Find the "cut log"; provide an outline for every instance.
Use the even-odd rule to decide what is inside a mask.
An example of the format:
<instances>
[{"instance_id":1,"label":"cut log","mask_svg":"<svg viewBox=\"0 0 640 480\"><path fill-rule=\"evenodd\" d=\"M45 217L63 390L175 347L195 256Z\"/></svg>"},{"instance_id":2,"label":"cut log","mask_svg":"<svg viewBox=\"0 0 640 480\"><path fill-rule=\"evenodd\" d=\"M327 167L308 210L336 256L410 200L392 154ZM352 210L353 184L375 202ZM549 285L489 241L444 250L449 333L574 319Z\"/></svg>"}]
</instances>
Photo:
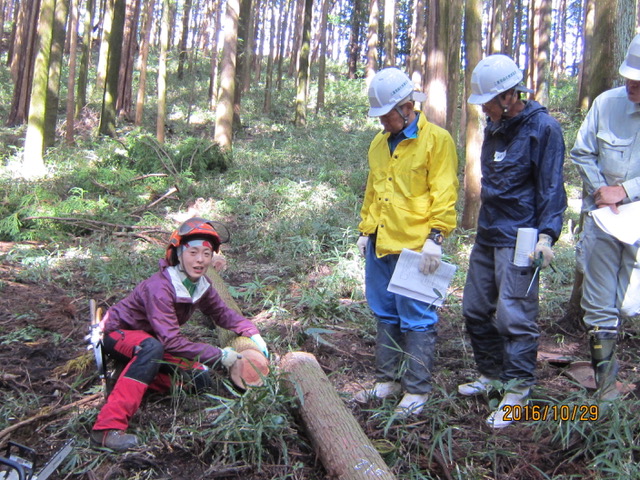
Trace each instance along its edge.
<instances>
[{"instance_id":1,"label":"cut log","mask_svg":"<svg viewBox=\"0 0 640 480\"><path fill-rule=\"evenodd\" d=\"M290 393L298 398L300 402L299 410L306 429L316 451L330 478L342 480L368 480L375 479L390 480L396 478L373 445L349 410L347 409L313 355L305 352L290 352L281 358L280 367L284 374L286 387Z\"/></svg>"},{"instance_id":2,"label":"cut log","mask_svg":"<svg viewBox=\"0 0 640 480\"><path fill-rule=\"evenodd\" d=\"M237 360L230 372L230 378L237 387L244 389L248 386L261 386L263 382L261 375L265 377L269 374L269 361L262 353L254 342L247 337L239 336L235 333L229 330L217 326L218 338L220 345L232 347L238 352L243 354L243 358ZM233 309L239 313L242 313L239 307L231 295L224 281L219 274L214 268L208 268L207 275L212 283L213 287L218 293L227 306Z\"/></svg>"}]
</instances>

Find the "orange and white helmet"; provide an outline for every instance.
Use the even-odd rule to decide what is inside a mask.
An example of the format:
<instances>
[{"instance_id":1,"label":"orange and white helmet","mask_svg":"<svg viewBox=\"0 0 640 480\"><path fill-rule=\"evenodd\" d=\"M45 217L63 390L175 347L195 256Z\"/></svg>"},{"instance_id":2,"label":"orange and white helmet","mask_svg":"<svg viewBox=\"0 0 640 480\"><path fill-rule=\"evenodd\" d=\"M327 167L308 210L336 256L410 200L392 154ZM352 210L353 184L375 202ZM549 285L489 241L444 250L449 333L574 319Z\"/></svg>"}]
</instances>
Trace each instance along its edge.
<instances>
[{"instance_id":1,"label":"orange and white helmet","mask_svg":"<svg viewBox=\"0 0 640 480\"><path fill-rule=\"evenodd\" d=\"M172 233L166 251L166 259L169 265L174 266L179 263L178 256L178 248L185 245L194 240L201 240L209 244L213 252L218 252L221 244L228 242L230 236L227 228L222 223L210 221L200 217L192 217L186 221Z\"/></svg>"}]
</instances>

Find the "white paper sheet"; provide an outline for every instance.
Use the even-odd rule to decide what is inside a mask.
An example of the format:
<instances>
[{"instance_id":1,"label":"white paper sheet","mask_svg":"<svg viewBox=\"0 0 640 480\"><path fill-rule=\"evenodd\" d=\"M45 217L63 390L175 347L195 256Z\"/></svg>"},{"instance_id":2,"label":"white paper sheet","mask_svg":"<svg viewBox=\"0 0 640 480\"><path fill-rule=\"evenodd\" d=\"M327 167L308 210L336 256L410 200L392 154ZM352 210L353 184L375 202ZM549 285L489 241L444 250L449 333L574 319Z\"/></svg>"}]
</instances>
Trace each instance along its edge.
<instances>
[{"instance_id":1,"label":"white paper sheet","mask_svg":"<svg viewBox=\"0 0 640 480\"><path fill-rule=\"evenodd\" d=\"M640 201L618 206L619 213L615 214L609 207L601 208L590 212L596 223L603 231L615 237L622 242L631 245L635 244L640 238Z\"/></svg>"},{"instance_id":2,"label":"white paper sheet","mask_svg":"<svg viewBox=\"0 0 640 480\"><path fill-rule=\"evenodd\" d=\"M438 306L442 305L447 293L447 291L457 267L454 265L442 262L436 271L432 274L425 275L419 271L419 262L422 254L407 249L403 249L400 255L390 282L388 287L388 291Z\"/></svg>"}]
</instances>

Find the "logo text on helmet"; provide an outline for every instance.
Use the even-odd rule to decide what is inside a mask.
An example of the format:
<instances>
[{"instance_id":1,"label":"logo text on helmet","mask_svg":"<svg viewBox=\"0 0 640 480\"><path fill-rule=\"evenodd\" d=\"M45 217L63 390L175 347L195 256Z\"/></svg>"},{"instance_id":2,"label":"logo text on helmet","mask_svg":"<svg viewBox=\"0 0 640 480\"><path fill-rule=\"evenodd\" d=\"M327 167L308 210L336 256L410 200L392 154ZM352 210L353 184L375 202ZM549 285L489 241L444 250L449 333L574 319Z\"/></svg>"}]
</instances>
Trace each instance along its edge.
<instances>
[{"instance_id":1,"label":"logo text on helmet","mask_svg":"<svg viewBox=\"0 0 640 480\"><path fill-rule=\"evenodd\" d=\"M405 80L402 84L391 92L391 96L395 95L398 92L404 88L408 83L409 82Z\"/></svg>"},{"instance_id":2,"label":"logo text on helmet","mask_svg":"<svg viewBox=\"0 0 640 480\"><path fill-rule=\"evenodd\" d=\"M517 75L518 72L516 71L512 71L511 73L495 81L496 85L503 83L514 76Z\"/></svg>"}]
</instances>

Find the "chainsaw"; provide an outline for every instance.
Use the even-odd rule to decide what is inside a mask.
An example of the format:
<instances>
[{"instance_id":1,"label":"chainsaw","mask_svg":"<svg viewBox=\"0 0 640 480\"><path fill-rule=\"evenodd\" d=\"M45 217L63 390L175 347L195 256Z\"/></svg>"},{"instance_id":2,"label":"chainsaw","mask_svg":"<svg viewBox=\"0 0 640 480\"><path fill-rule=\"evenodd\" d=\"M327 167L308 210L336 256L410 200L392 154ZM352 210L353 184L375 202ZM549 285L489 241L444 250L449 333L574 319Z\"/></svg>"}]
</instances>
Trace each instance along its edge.
<instances>
[{"instance_id":1,"label":"chainsaw","mask_svg":"<svg viewBox=\"0 0 640 480\"><path fill-rule=\"evenodd\" d=\"M9 441L6 448L5 456L0 456L0 480L45 480L51 476L73 449L74 440L70 439L51 457L37 474L35 474L37 454L33 449L17 443Z\"/></svg>"},{"instance_id":2,"label":"chainsaw","mask_svg":"<svg viewBox=\"0 0 640 480\"><path fill-rule=\"evenodd\" d=\"M90 317L89 334L84 337L88 344L87 349L89 350L93 350L93 352L99 376L106 396L107 392L106 386L107 384L107 373L106 360L103 348L103 334L101 325L102 315L102 309L98 307L95 300L91 299L89 303L90 311Z\"/></svg>"}]
</instances>

